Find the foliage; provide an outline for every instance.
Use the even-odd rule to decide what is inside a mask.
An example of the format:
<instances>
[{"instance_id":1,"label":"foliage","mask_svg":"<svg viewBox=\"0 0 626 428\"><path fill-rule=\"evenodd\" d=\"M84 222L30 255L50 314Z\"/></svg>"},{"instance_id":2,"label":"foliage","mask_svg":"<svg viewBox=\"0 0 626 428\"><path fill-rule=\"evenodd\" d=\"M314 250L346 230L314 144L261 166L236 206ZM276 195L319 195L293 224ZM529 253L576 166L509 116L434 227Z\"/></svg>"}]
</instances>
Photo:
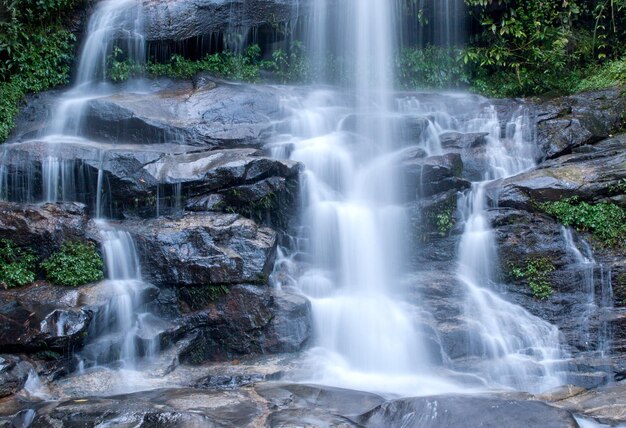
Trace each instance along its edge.
<instances>
[{"instance_id":1,"label":"foliage","mask_svg":"<svg viewBox=\"0 0 626 428\"><path fill-rule=\"evenodd\" d=\"M18 105L20 101L24 97L24 92L21 85L17 82L9 81L11 82L0 82L0 142L6 139L13 128L14 124L14 119L19 110Z\"/></svg>"},{"instance_id":2,"label":"foliage","mask_svg":"<svg viewBox=\"0 0 626 428\"><path fill-rule=\"evenodd\" d=\"M439 233L442 237L447 235L452 229L455 225L455 221L453 213L453 208L449 207L442 212L436 215L436 223Z\"/></svg>"},{"instance_id":3,"label":"foliage","mask_svg":"<svg viewBox=\"0 0 626 428\"><path fill-rule=\"evenodd\" d=\"M13 241L6 239L0 239L0 281L4 286L8 288L27 285L35 281L36 277L34 270L35 268L36 257L31 251L22 249L16 246Z\"/></svg>"},{"instance_id":4,"label":"foliage","mask_svg":"<svg viewBox=\"0 0 626 428\"><path fill-rule=\"evenodd\" d=\"M262 68L273 73L275 79L282 83L302 83L308 81L311 76L311 71L309 61L307 60L306 53L303 43L299 41L294 41L291 45L289 50L278 49L273 52L270 60L263 61Z\"/></svg>"},{"instance_id":5,"label":"foliage","mask_svg":"<svg viewBox=\"0 0 626 428\"><path fill-rule=\"evenodd\" d=\"M68 242L63 243L59 251L42 263L42 266L46 273L47 279L53 283L58 285L77 286L101 280L104 278L103 266L104 266L102 258L94 245L80 242Z\"/></svg>"},{"instance_id":6,"label":"foliage","mask_svg":"<svg viewBox=\"0 0 626 428\"><path fill-rule=\"evenodd\" d=\"M475 74L478 80L476 87L494 95L504 95L515 96L546 92L553 89L566 90L568 85L563 83L563 76L569 75L571 64L578 59L576 52L571 52L572 20L580 13L575 1L565 2L559 1L521 2L510 0L501 0L497 2L506 6L500 13L496 13L488 7L494 1L480 0L465 0L469 5L479 7L478 18L484 30L474 41L473 45L466 51L464 60L475 68ZM499 85L490 85L492 75Z\"/></svg>"},{"instance_id":7,"label":"foliage","mask_svg":"<svg viewBox=\"0 0 626 428\"><path fill-rule=\"evenodd\" d=\"M536 257L528 260L524 266L510 266L509 274L513 279L526 280L533 293L533 296L539 299L544 300L548 298L553 294L553 290L549 280L549 274L555 270L554 266L548 258L544 257Z\"/></svg>"},{"instance_id":8,"label":"foliage","mask_svg":"<svg viewBox=\"0 0 626 428\"><path fill-rule=\"evenodd\" d=\"M13 126L19 103L27 93L43 91L52 87L68 83L75 42L75 36L62 25L74 7L78 4L78 0L0 0L0 141L6 139Z\"/></svg>"},{"instance_id":9,"label":"foliage","mask_svg":"<svg viewBox=\"0 0 626 428\"><path fill-rule=\"evenodd\" d=\"M136 76L147 75L154 77L167 77L181 79L189 79L200 72L207 72L226 79L254 82L261 80L261 71L267 71L272 73L274 79L282 83L302 83L310 77L308 62L301 42L294 42L288 52L280 49L274 51L270 60L261 60L261 48L257 45L249 45L243 54L239 54L228 51L206 55L203 59L197 60L187 59L180 55L173 55L167 63L161 63L150 61L144 66L125 59L125 53L117 47L108 59L107 70L107 78L114 82L120 82Z\"/></svg>"},{"instance_id":10,"label":"foliage","mask_svg":"<svg viewBox=\"0 0 626 428\"><path fill-rule=\"evenodd\" d=\"M603 202L596 204L591 204L580 200L575 197L570 199L554 202L550 202L539 204L539 207L548 214L553 216L563 224L569 226L575 227L577 230L589 232L603 243L610 246L622 247L626 238L626 210L612 203L607 202Z\"/></svg>"},{"instance_id":11,"label":"foliage","mask_svg":"<svg viewBox=\"0 0 626 428\"><path fill-rule=\"evenodd\" d=\"M626 85L626 59L617 60L611 61L598 68L594 68L590 75L586 77L577 84L575 88L575 92L597 90L614 86L622 85Z\"/></svg>"},{"instance_id":12,"label":"foliage","mask_svg":"<svg viewBox=\"0 0 626 428\"><path fill-rule=\"evenodd\" d=\"M426 88L437 89L466 86L470 83L470 78L467 65L464 61L464 50L457 48L444 48L433 46L428 46L422 49L405 49L397 56L396 63L398 74L399 84L406 89Z\"/></svg>"}]
</instances>

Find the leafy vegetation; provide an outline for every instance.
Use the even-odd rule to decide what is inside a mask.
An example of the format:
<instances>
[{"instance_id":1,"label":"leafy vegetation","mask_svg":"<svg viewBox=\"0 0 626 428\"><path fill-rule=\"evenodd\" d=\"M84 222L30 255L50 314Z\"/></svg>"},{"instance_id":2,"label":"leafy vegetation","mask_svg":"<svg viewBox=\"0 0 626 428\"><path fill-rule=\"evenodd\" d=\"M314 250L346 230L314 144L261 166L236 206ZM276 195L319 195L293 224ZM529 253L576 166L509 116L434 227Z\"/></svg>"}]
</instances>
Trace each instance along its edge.
<instances>
[{"instance_id":1,"label":"leafy vegetation","mask_svg":"<svg viewBox=\"0 0 626 428\"><path fill-rule=\"evenodd\" d=\"M449 206L443 210L443 211L436 215L436 223L439 233L442 237L445 236L452 230L456 223L454 216L454 208Z\"/></svg>"},{"instance_id":2,"label":"leafy vegetation","mask_svg":"<svg viewBox=\"0 0 626 428\"><path fill-rule=\"evenodd\" d=\"M550 202L539 204L540 209L553 216L564 225L571 226L580 231L589 232L600 241L606 245L617 247L623 247L626 239L626 210L612 203L606 202L595 204L591 204L580 200L575 197L570 199L554 202Z\"/></svg>"},{"instance_id":3,"label":"leafy vegetation","mask_svg":"<svg viewBox=\"0 0 626 428\"><path fill-rule=\"evenodd\" d=\"M579 82L575 87L574 92L579 92L603 89L614 86L626 85L626 59L617 60L611 61L598 68Z\"/></svg>"},{"instance_id":4,"label":"leafy vegetation","mask_svg":"<svg viewBox=\"0 0 626 428\"><path fill-rule=\"evenodd\" d=\"M550 283L549 278L550 273L554 271L555 267L549 259L545 257L537 257L529 259L523 266L510 265L509 276L513 279L522 280L526 280L533 294L533 296L539 299L544 300L550 297L553 293L553 289Z\"/></svg>"},{"instance_id":5,"label":"leafy vegetation","mask_svg":"<svg viewBox=\"0 0 626 428\"><path fill-rule=\"evenodd\" d=\"M624 80L614 78L621 73L619 62L609 63L603 67L601 63L612 58L618 58L625 53L624 38L626 0L597 0L538 1L500 0L465 0L483 30L474 36L465 54L465 60L472 69L472 88L476 91L495 96L522 96L549 92L568 93L578 90L598 89Z\"/></svg>"},{"instance_id":6,"label":"leafy vegetation","mask_svg":"<svg viewBox=\"0 0 626 428\"><path fill-rule=\"evenodd\" d=\"M407 89L424 88L437 89L467 86L470 82L469 70L464 60L464 50L459 48L444 48L429 46L423 49L404 49L397 57L396 64L398 75L399 85Z\"/></svg>"},{"instance_id":7,"label":"leafy vegetation","mask_svg":"<svg viewBox=\"0 0 626 428\"><path fill-rule=\"evenodd\" d=\"M34 282L36 278L35 267L36 257L31 251L19 248L13 241L6 239L0 239L0 282L5 288L9 288L19 286L23 286Z\"/></svg>"},{"instance_id":8,"label":"leafy vegetation","mask_svg":"<svg viewBox=\"0 0 626 428\"><path fill-rule=\"evenodd\" d=\"M94 245L80 242L71 242L67 241L61 246L60 250L42 263L42 266L46 273L47 279L51 282L58 285L73 286L78 286L104 279L104 263L99 253Z\"/></svg>"},{"instance_id":9,"label":"leafy vegetation","mask_svg":"<svg viewBox=\"0 0 626 428\"><path fill-rule=\"evenodd\" d=\"M37 92L68 83L74 47L76 41L74 35L63 26L71 11L79 4L79 0L0 0L0 141L4 140L12 130L19 103L27 93Z\"/></svg>"},{"instance_id":10,"label":"leafy vegetation","mask_svg":"<svg viewBox=\"0 0 626 428\"><path fill-rule=\"evenodd\" d=\"M226 79L254 82L261 80L261 71L267 71L272 73L274 79L283 83L300 83L306 81L309 75L308 61L304 54L304 49L301 42L294 42L289 51L278 49L273 52L270 60L261 60L261 48L257 45L249 45L242 55L227 51L206 55L202 60L191 60L179 55L173 55L167 63L161 63L150 61L144 66L128 60L123 50L117 47L109 58L107 66L107 78L115 83L127 80L132 77L147 75L151 77L166 77L182 79L189 79L200 72L207 72Z\"/></svg>"}]
</instances>

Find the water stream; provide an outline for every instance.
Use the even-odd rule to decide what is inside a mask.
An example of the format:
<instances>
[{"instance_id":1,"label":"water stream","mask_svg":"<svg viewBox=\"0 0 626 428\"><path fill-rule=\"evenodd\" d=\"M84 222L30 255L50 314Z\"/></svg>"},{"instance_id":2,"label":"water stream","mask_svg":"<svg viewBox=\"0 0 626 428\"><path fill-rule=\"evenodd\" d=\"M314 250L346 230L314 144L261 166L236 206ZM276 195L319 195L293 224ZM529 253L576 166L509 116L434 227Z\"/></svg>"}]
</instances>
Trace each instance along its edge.
<instances>
[{"instance_id":1,"label":"water stream","mask_svg":"<svg viewBox=\"0 0 626 428\"><path fill-rule=\"evenodd\" d=\"M526 111L515 112L503 129L495 108L481 97L459 94L394 94L393 62L399 46L397 3L377 0L345 0L333 11L326 0L313 2L313 25L309 39L313 64L320 69L320 83L325 83L330 73L342 73L341 88L315 87L300 91L284 90L283 108L290 114L287 123L280 123L271 146L272 156L300 161L306 168L301 181L301 216L292 247L279 252L278 266L286 266L296 288L309 298L312 306L315 338L306 358L307 380L355 389L416 396L472 389L456 381L463 375L474 375L482 386L539 392L564 383L561 362L566 356L560 346L558 329L507 300L506 292L498 282L498 254L488 215L490 205L485 190L490 181L513 176L534 166L535 150L531 122ZM462 230L457 259L448 262L466 297L462 305L470 358L461 362L450 361L440 343L427 328L431 310L420 301L408 301L404 288L411 245L402 162L407 150L421 149L427 157L459 152L445 142L452 134L473 135L471 157L463 176L473 182L471 189L458 194L457 213ZM117 44L125 44L131 60L142 61L145 56L138 2L131 0L109 0L98 3L91 18L74 87L63 96L42 140L47 151L41 162L41 190L35 190L29 174L12 175L4 163L0 166L0 194L5 198L13 186L26 192L11 199L52 202L80 200L91 188L97 191L89 196L97 217L104 217L103 171L88 173L74 160L60 159L54 151L67 141L84 145L82 119L92 99L112 94L110 85L104 83L106 59ZM130 234L102 221L98 222L112 300L91 326L90 341L78 357L81 370L106 365L126 369L142 369L141 359L158 355L159 321L141 309L143 296L150 287L142 281L136 249ZM583 255L566 229L564 235L575 261L589 274L589 310L596 304L593 256ZM337 45L332 51L344 59L338 70L330 70L324 56L331 43ZM452 45L456 35L450 25L442 30L443 45ZM443 15L451 15L458 2L442 1ZM180 212L180 186L173 189L175 210ZM609 345L604 340L597 350L603 353ZM107 156L103 150L98 159L102 164ZM161 208L157 197L157 216Z\"/></svg>"}]
</instances>

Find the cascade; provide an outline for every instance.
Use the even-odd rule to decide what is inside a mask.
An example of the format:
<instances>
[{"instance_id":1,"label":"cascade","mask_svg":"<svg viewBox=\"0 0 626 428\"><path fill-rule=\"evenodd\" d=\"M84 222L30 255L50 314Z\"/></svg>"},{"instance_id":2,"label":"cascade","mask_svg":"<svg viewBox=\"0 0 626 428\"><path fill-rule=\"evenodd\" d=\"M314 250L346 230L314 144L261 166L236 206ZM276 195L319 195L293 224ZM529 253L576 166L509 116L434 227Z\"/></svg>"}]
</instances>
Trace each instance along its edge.
<instances>
[{"instance_id":1,"label":"cascade","mask_svg":"<svg viewBox=\"0 0 626 428\"><path fill-rule=\"evenodd\" d=\"M540 392L564 383L562 361L567 356L560 346L558 329L509 301L499 281L498 251L488 215L491 202L486 191L491 181L512 176L534 167L535 150L531 121L526 111L517 111L503 129L495 107L481 97L457 94L394 94L393 62L399 46L397 3L378 0L342 0L335 11L327 0L318 0L314 2L309 40L313 64L320 70L320 83L326 83L331 73L341 73L342 87L335 89L317 87L284 92L283 106L290 114L286 124L279 124L271 150L274 157L291 159L306 166L301 181L301 214L291 249L280 248L274 273L289 272L276 281L280 287L293 285L311 301L314 326L313 348L307 351L307 381L363 390L416 396L469 390L459 379L478 378L472 385ZM96 209L111 299L106 309L97 314L90 328L90 340L78 357L81 369L110 365L138 370L140 358L152 359L159 351L159 322L141 308L148 285L143 280L132 235L101 220L107 212L106 181L102 166L107 157L105 145L86 141L82 128L85 110L92 99L113 94L110 86L104 82L106 59L118 44L125 43L132 60L141 61L145 55L138 1L132 0L109 0L98 3L89 25L75 86L63 96L52 120L40 140L21 142L23 150L2 149L0 156L0 197L22 201L85 201ZM452 153L442 136L452 133L480 135L475 147L480 156L465 172L472 188L458 194L457 213L461 226L457 260L451 262L457 282L464 291L462 318L467 330L468 358L461 362L451 360L429 322L433 315L419 299L408 300L404 286L409 267L409 214L406 207L405 180L401 164L410 150L418 149L428 158ZM588 314L597 310L596 264L589 249L579 250L569 229L563 229L563 236L574 262L585 275ZM156 216L171 205L177 214L183 210L180 184L156 186ZM88 161L62 158L57 151L66 143L93 148L95 154ZM338 71L329 69L325 56L331 42L340 45L332 52L343 59ZM449 21L438 36L442 45L451 46L457 38ZM601 307L610 307L610 275L602 284ZM606 321L597 351L605 353L610 345ZM440 15L452 16L456 1L439 2ZM580 333L588 339L590 326L583 325ZM61 319L57 326L60 335L65 325Z\"/></svg>"},{"instance_id":2,"label":"cascade","mask_svg":"<svg viewBox=\"0 0 626 428\"><path fill-rule=\"evenodd\" d=\"M74 85L59 97L51 116L35 139L5 144L0 153L0 198L20 202L45 202L78 201L95 208L97 217L106 212L101 200L103 183L97 166L68 154L68 150L84 151L99 151L97 158L104 159L106 147L85 139L87 127L85 119L91 101L114 93L120 89L105 81L107 60L118 47L123 47L129 61L141 64L145 59L145 43L142 33L141 3L136 0L106 0L97 3L89 20L86 37L81 50ZM130 91L147 91L147 86L139 80L124 89Z\"/></svg>"},{"instance_id":3,"label":"cascade","mask_svg":"<svg viewBox=\"0 0 626 428\"><path fill-rule=\"evenodd\" d=\"M572 228L562 227L562 235L568 254L571 258L570 269L582 278L583 292L587 298L579 317L579 329L578 346L595 353L602 359L607 358L610 352L613 333L610 326L609 319L614 308L613 299L613 292L611 278L611 272L595 260L591 246L584 240L576 240ZM608 379L612 379L612 374L608 372Z\"/></svg>"},{"instance_id":4,"label":"cascade","mask_svg":"<svg viewBox=\"0 0 626 428\"><path fill-rule=\"evenodd\" d=\"M105 310L97 315L95 321L91 324L89 337L93 338L85 347L79 356L81 369L96 365L108 364L118 361L125 369L133 369L139 357L153 358L158 353L158 332L155 332L150 324L150 314L139 311L143 302L143 294L151 287L142 281L140 267L135 245L132 238L128 232L113 228L100 219L98 225L102 239L102 250L106 266L107 288L111 292L110 301Z\"/></svg>"},{"instance_id":5,"label":"cascade","mask_svg":"<svg viewBox=\"0 0 626 428\"><path fill-rule=\"evenodd\" d=\"M345 387L415 395L455 391L460 387L440 374L442 362L449 369L478 375L487 385L531 391L544 390L562 384L560 361L566 356L560 349L558 329L505 299L497 282L497 251L487 216L486 183L514 175L534 166L535 149L530 118L524 110L516 112L503 130L495 108L478 97L458 95L434 96L423 94L392 96L393 76L391 65L399 41L393 36L397 18L394 2L344 0L339 6L340 13L330 16L326 2L315 2L313 18L315 27L311 39L313 62L324 64L318 56L334 34L341 41L337 51L345 58L342 67L343 94L321 89L304 96L285 99L285 108L293 112L288 135L281 135L272 149L275 156L297 160L306 166L302 188L303 202L297 252L307 255L303 272L294 274L297 287L311 300L315 325L315 347L310 351L315 381ZM440 155L450 150L442 145L441 136L449 132L483 134L479 159L470 174L474 183L472 189L459 196L458 211L464 227L459 248L457 279L466 289L465 319L469 333L469 353L479 362L449 362L440 344L427 337L428 308L406 302L400 285L406 272L406 232L409 226L402 202L399 161L408 147L418 146L428 155ZM406 139L407 123L425 123L417 141ZM285 257L278 264L292 265Z\"/></svg>"},{"instance_id":6,"label":"cascade","mask_svg":"<svg viewBox=\"0 0 626 428\"><path fill-rule=\"evenodd\" d=\"M528 121L522 111L506 128L506 147L494 110L490 108L471 123L470 130L487 132L487 149L488 157L482 181L475 182L471 190L460 196L458 204L465 225L459 248L459 260L458 277L467 288L466 309L467 319L471 326L470 341L470 355L476 355L483 361L487 378L496 384L528 391L541 391L564 383L559 374L559 362L564 356L560 350L558 329L527 312L522 308L508 302L496 294L497 288L496 275L498 267L495 242L486 213L487 199L484 189L489 180L510 177L534 166L531 135L527 127Z\"/></svg>"}]
</instances>

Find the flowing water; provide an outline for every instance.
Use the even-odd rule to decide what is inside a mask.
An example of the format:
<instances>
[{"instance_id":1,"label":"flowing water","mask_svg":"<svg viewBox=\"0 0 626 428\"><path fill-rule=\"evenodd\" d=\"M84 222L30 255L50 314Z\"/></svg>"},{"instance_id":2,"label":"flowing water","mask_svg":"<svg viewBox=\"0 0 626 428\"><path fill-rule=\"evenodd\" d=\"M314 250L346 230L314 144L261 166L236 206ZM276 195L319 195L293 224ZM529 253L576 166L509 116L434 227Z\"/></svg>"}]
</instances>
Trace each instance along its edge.
<instances>
[{"instance_id":1,"label":"flowing water","mask_svg":"<svg viewBox=\"0 0 626 428\"><path fill-rule=\"evenodd\" d=\"M277 125L278 134L272 148L274 156L303 162L301 219L292 253L281 252L278 265L288 271L293 283L312 301L315 338L307 360L311 369L310 380L349 388L414 395L468 390L442 374L443 369L475 374L488 386L537 391L561 384L558 361L562 358L558 329L508 301L498 282L497 248L488 218L488 201L484 190L489 181L510 176L532 167L535 153L529 116L523 111L515 113L503 130L495 109L480 97L454 94L393 94L393 62L399 46L397 2L374 0L343 0L333 11L326 0L313 2L313 25L309 40L314 64L321 70L320 82L339 72L342 88L285 91L284 108L291 114L288 123ZM474 182L472 188L458 197L458 214L464 229L458 250L457 278L467 292L464 306L470 356L476 357L468 367L449 361L440 343L429 338L425 320L432 316L420 301L407 302L402 285L407 272L409 222L400 165L407 150L419 148L429 157L453 151L445 142L451 133L479 134L481 143L471 149L475 162L465 173ZM111 94L111 87L103 83L106 59L117 44L126 44L132 60L142 61L144 54L138 1L111 0L98 3L91 19L74 89L63 96L43 139L46 152L41 159L41 190L28 173L15 175L2 163L2 196L19 183L20 200L62 201L78 199L95 185L96 195L90 195L99 217L105 210L102 199L103 172L85 174L74 160L63 160L53 150L70 140L82 145L83 117L91 99ZM140 309L145 289L131 236L105 223L99 223L112 301L92 325L91 340L80 356L83 369L104 364L136 369L140 358L154 356L158 351L158 322ZM331 70L324 56L330 46L341 63ZM447 44L455 37L451 28L445 28ZM179 202L181 189L173 190ZM445 1L444 8L458 3Z\"/></svg>"},{"instance_id":2,"label":"flowing water","mask_svg":"<svg viewBox=\"0 0 626 428\"><path fill-rule=\"evenodd\" d=\"M578 318L580 327L578 331L577 346L594 354L598 358L605 361L609 358L612 342L613 333L610 321L614 307L614 300L611 277L611 272L595 260L592 248L587 241L576 237L571 228L562 227L562 234L568 254L572 260L568 267L575 275L579 276L583 289L581 290L586 297L586 301L582 302L583 307ZM613 376L611 370L607 369L607 378L610 382Z\"/></svg>"},{"instance_id":3,"label":"flowing water","mask_svg":"<svg viewBox=\"0 0 626 428\"><path fill-rule=\"evenodd\" d=\"M319 54L330 41L328 34L341 34L339 52L344 52L345 93L321 90L312 92L305 98L286 98L285 107L294 113L288 131L272 149L275 156L294 159L305 164L302 217L297 250L304 255L305 267L293 274L298 287L312 302L316 338L312 356L315 380L334 385L380 391L422 394L456 390L456 386L438 374L432 356L444 352L424 337L423 325L419 321L429 309L405 303L398 284L405 273L408 223L400 192L399 161L407 147L420 147L428 155L438 155L451 151L441 140L452 133L480 135L480 142L473 149L474 164L465 172L474 182L472 189L459 196L458 211L464 230L460 241L457 277L466 288L465 315L469 337L468 354L478 359L469 368L451 361L448 367L478 375L487 385L539 392L563 383L560 363L565 356L560 347L558 329L502 297L503 289L496 282L499 267L495 242L487 216L486 186L489 181L512 176L534 166L535 149L531 121L526 111L516 112L503 129L494 107L479 98L452 94L436 96L426 94L392 97L391 92L393 77L390 64L395 53L394 26L396 17L393 2L345 1L338 17L329 18L326 1L314 5L313 53ZM426 124L415 139L406 138L406 124L419 119ZM451 7L449 1L440 6Z\"/></svg>"}]
</instances>

